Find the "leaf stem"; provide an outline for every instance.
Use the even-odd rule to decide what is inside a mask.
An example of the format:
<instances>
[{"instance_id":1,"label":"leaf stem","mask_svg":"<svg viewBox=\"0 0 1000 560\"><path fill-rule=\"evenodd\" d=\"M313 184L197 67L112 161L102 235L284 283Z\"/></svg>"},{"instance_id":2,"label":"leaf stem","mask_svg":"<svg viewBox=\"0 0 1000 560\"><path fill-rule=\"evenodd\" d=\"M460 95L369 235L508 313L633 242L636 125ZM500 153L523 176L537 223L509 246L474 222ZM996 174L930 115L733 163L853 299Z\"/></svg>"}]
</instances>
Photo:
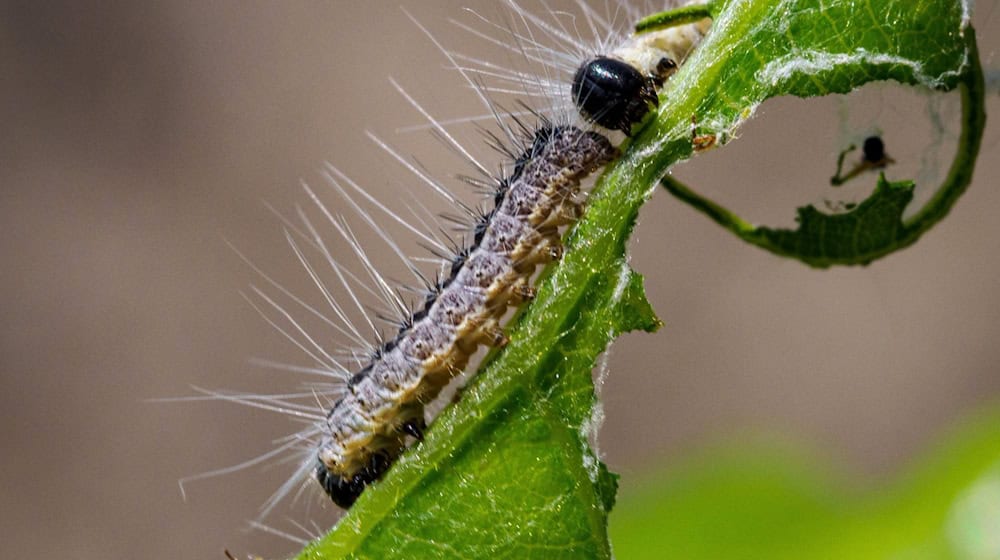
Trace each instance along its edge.
<instances>
[{"instance_id":1,"label":"leaf stem","mask_svg":"<svg viewBox=\"0 0 1000 560\"><path fill-rule=\"evenodd\" d=\"M635 30L637 34L649 32L695 22L707 18L711 18L714 12L716 1L712 0L702 4L696 4L684 6L649 16L636 23Z\"/></svg>"}]
</instances>

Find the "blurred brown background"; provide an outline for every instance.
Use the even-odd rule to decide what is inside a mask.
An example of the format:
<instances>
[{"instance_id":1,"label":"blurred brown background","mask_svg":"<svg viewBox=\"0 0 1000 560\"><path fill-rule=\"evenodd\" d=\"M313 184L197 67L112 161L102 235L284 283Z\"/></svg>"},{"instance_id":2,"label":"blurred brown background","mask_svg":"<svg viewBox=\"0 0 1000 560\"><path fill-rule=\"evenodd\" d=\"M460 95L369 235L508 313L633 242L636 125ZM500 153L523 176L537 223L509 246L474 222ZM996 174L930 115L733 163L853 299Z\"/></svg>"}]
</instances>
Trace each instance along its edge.
<instances>
[{"instance_id":1,"label":"blurred brown background","mask_svg":"<svg viewBox=\"0 0 1000 560\"><path fill-rule=\"evenodd\" d=\"M442 118L483 112L433 46L393 3L65 3L5 2L0 8L0 256L0 408L3 412L0 546L9 558L222 558L222 547L274 557L295 548L288 541L242 530L287 472L283 468L256 469L192 484L183 502L176 480L253 457L296 426L274 415L219 403L149 403L148 398L189 395L193 386L268 391L294 384L291 377L250 367L251 356L302 363L302 356L259 318L238 292L259 279L226 244L227 239L294 292L314 295L264 200L289 215L305 198L299 179L321 186L317 171L325 160L336 162L382 200L393 200L405 176L361 134L373 129L440 172L452 164L431 161L445 150L422 133L395 135L395 128L422 122L387 84L391 74ZM813 444L870 486L889 476L965 411L1000 397L999 295L1000 253L1000 138L992 121L974 184L950 216L915 246L866 268L817 271L749 247L660 191L646 207L635 237L633 266L645 275L650 298L667 325L656 335L627 335L614 346L603 395L607 416L600 447L612 468L629 476L720 436L751 430L776 431ZM861 96L846 120L836 99L771 101L741 130L742 139L677 168L679 175L759 221L790 224L794 205L842 195L823 186L844 143L882 129L890 154L924 175L927 98L876 87ZM445 42L462 48L469 37L446 23L467 0L409 7ZM994 67L998 25L992 1L980 1L976 19L987 64ZM313 520L326 527L336 511L313 503ZM859 197L875 182L871 175L859 180ZM993 91L988 109L1000 107Z\"/></svg>"}]
</instances>

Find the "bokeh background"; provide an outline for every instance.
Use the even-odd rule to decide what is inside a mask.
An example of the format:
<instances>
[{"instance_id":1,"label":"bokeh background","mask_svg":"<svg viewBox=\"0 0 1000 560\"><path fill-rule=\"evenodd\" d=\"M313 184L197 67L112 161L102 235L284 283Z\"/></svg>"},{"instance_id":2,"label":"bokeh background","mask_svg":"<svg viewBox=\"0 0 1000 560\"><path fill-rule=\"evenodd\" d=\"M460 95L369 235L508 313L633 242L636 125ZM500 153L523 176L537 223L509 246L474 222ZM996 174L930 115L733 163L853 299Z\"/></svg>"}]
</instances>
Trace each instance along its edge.
<instances>
[{"instance_id":1,"label":"bokeh background","mask_svg":"<svg viewBox=\"0 0 1000 560\"><path fill-rule=\"evenodd\" d=\"M302 364L304 358L260 318L239 293L260 280L230 247L228 241L293 292L315 296L266 203L289 216L307 199L298 182L322 185L318 169L333 161L382 200L398 200L407 176L363 136L372 129L439 174L466 172L426 131L397 133L398 128L423 122L388 84L391 75L442 119L484 112L435 48L392 2L43 3L8 1L0 4L0 320L0 469L0 540L10 558L222 558L222 548L275 558L295 549L294 543L245 527L287 472L282 468L254 469L191 484L182 500L177 479L252 458L296 426L277 416L223 403L154 403L150 398L192 395L192 386L278 392L296 380L248 365L250 356ZM599 448L627 491L642 476L712 442L762 432L807 443L859 490L883 485L957 419L999 398L1000 248L1000 135L991 121L973 186L946 220L911 248L864 268L817 271L748 246L660 191L644 209L634 238L632 264L646 276L647 292L666 326L657 334L628 334L614 345L602 393L606 415ZM752 218L771 224L791 224L795 205L864 196L875 176L860 178L853 192L826 188L839 149L877 129L900 164L889 177L940 178L944 170L925 157L936 138L950 157L952 131L934 132L927 115L954 116L954 100L938 101L895 88L874 86L846 104L840 98L767 102L734 143L677 167L677 174ZM413 3L408 8L445 43L487 57L492 54L445 21L470 2ZM976 19L986 66L995 67L1000 20L991 1L979 1ZM308 499L315 526L330 525L337 511ZM462 137L493 162L473 129ZM995 89L987 110L1000 108Z\"/></svg>"}]
</instances>

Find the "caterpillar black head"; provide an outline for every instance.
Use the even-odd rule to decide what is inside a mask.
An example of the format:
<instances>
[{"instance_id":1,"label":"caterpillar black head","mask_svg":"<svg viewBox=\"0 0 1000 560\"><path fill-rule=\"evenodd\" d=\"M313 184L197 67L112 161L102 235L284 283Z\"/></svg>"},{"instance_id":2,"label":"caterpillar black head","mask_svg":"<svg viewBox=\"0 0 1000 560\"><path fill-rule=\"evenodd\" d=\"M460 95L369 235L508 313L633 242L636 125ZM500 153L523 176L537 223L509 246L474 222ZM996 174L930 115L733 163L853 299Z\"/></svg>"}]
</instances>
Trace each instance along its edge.
<instances>
[{"instance_id":1,"label":"caterpillar black head","mask_svg":"<svg viewBox=\"0 0 1000 560\"><path fill-rule=\"evenodd\" d=\"M349 509L368 485L377 480L388 470L392 462L388 455L381 453L373 453L367 465L354 475L347 479L330 472L328 468L322 461L318 460L315 472L315 477L323 489L335 504L344 509Z\"/></svg>"},{"instance_id":2,"label":"caterpillar black head","mask_svg":"<svg viewBox=\"0 0 1000 560\"><path fill-rule=\"evenodd\" d=\"M642 120L652 107L658 106L657 88L663 84L657 78L645 76L630 64L618 59L604 56L597 56L587 61L580 66L573 79L571 90L574 102L584 117L608 129L619 130L629 136L632 125Z\"/></svg>"}]
</instances>

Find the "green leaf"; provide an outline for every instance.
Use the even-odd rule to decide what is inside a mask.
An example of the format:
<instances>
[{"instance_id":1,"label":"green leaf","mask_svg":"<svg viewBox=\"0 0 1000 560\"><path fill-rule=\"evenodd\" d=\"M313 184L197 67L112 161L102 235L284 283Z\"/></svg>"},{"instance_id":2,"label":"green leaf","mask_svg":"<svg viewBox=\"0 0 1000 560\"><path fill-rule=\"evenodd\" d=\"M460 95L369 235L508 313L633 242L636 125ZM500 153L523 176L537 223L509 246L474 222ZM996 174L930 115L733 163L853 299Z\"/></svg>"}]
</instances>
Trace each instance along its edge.
<instances>
[{"instance_id":1,"label":"green leaf","mask_svg":"<svg viewBox=\"0 0 1000 560\"><path fill-rule=\"evenodd\" d=\"M798 218L799 228L794 231L766 228L756 228L763 240L776 248L816 266L821 266L834 262L858 262L867 264L887 247L895 246L905 228L901 217L907 205L913 199L914 183L907 181L890 183L881 174L875 192L851 211L841 214L824 214L811 205L799 209Z\"/></svg>"},{"instance_id":2,"label":"green leaf","mask_svg":"<svg viewBox=\"0 0 1000 560\"><path fill-rule=\"evenodd\" d=\"M756 75L775 86L774 94L781 93L804 96L847 91L856 86L854 74L871 73L878 79L890 79L923 87L947 90L960 87L963 111L958 147L947 178L923 208L904 222L903 215L913 196L914 183L907 181L888 183L881 175L872 196L843 214L825 214L811 205L797 209L799 226L795 231L753 225L719 204L702 196L670 176L660 181L667 190L744 240L776 254L798 259L812 266L823 268L833 265L864 265L911 245L946 215L970 183L985 128L984 85L973 29L967 28L956 34L953 27L943 26L930 34L926 43L918 41L920 46L945 44L950 38L956 45L964 44L966 50L961 53L962 63L953 70L942 70L921 60L939 62L947 48L938 53L913 48L927 58L902 57L905 35L896 46L873 41L887 50L878 51L866 46L856 46L852 55L850 50L823 53L813 49L798 48L795 57L785 56L764 66ZM898 7L873 2L872 10L884 9L891 14ZM915 3L915 12L926 13L930 2ZM834 60L851 64L838 64L836 69L825 67ZM932 67L939 70L928 75L927 69Z\"/></svg>"},{"instance_id":3,"label":"green leaf","mask_svg":"<svg viewBox=\"0 0 1000 560\"><path fill-rule=\"evenodd\" d=\"M737 1L712 3L715 23L698 50L666 85L658 113L625 148L622 159L610 165L593 190L584 219L567 235L565 257L538 280L538 296L509 326L510 345L489 358L455 404L446 408L431 426L425 440L404 454L383 480L369 488L330 534L308 547L300 558L611 558L605 520L614 500L615 480L587 445L597 422L592 372L597 358L615 336L629 329L655 330L659 324L641 290L641 279L626 263L626 245L639 210L669 166L692 155L692 117L702 133L715 133L722 140L767 97L783 93L810 94L848 90L872 79L892 78L950 88L958 81L967 55L959 4L951 0L924 1L917 10L909 0Z\"/></svg>"},{"instance_id":4,"label":"green leaf","mask_svg":"<svg viewBox=\"0 0 1000 560\"><path fill-rule=\"evenodd\" d=\"M881 174L873 194L848 212L837 214L825 214L812 205L799 208L797 219L799 226L794 230L776 229L750 225L726 209L698 195L679 181L671 177L664 178L661 182L672 194L695 207L746 241L779 255L795 258L815 267L827 267L833 264L868 264L873 260L913 243L920 235L903 223L903 213L913 197L914 184L910 181L888 182Z\"/></svg>"}]
</instances>

